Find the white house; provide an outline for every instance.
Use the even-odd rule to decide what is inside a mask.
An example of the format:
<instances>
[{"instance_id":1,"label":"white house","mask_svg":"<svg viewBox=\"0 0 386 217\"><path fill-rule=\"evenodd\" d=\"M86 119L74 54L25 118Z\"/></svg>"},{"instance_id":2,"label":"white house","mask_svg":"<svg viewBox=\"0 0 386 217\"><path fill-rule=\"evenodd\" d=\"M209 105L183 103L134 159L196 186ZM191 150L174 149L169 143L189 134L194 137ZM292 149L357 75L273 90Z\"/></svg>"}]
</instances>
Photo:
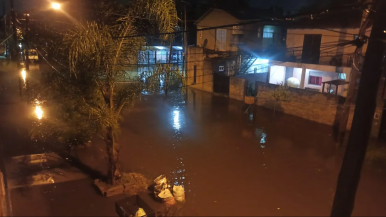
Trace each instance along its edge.
<instances>
[{"instance_id":1,"label":"white house","mask_svg":"<svg viewBox=\"0 0 386 217\"><path fill-rule=\"evenodd\" d=\"M324 92L346 96L352 65L353 54L356 48L353 44L342 45L346 42L353 41L357 36L362 19L362 12L358 11L328 15L319 19L306 22L298 21L288 27L287 32L286 43L288 62L270 61L269 83L275 84L284 83L292 87L322 92L324 87ZM329 83L338 83L346 85L340 85L337 91L337 86ZM367 46L366 43L363 47L363 55L365 53ZM365 31L369 35L370 31Z\"/></svg>"}]
</instances>

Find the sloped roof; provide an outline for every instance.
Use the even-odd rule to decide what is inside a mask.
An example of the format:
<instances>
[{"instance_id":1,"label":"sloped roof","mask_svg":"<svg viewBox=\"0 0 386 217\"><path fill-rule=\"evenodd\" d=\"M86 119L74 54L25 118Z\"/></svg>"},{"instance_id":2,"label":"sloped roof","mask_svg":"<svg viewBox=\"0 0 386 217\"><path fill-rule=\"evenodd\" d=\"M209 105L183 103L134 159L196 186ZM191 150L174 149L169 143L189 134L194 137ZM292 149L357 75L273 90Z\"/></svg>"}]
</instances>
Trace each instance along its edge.
<instances>
[{"instance_id":1,"label":"sloped roof","mask_svg":"<svg viewBox=\"0 0 386 217\"><path fill-rule=\"evenodd\" d=\"M275 17L273 11L268 9L254 8L247 8L249 9L243 8L237 8L230 9L223 7L215 7L217 8L212 8L210 9L201 16L195 23L196 24L202 20L210 13L215 9L222 10L226 12L234 17L239 20L249 20L262 19L271 18Z\"/></svg>"},{"instance_id":2,"label":"sloped roof","mask_svg":"<svg viewBox=\"0 0 386 217\"><path fill-rule=\"evenodd\" d=\"M350 11L335 13L325 13L327 14L317 16L312 19L308 18L304 18L297 20L293 21L289 21L287 27L290 28L308 29L329 28L329 29L334 28L359 28L361 23L362 15L362 11L354 10L355 11Z\"/></svg>"}]
</instances>

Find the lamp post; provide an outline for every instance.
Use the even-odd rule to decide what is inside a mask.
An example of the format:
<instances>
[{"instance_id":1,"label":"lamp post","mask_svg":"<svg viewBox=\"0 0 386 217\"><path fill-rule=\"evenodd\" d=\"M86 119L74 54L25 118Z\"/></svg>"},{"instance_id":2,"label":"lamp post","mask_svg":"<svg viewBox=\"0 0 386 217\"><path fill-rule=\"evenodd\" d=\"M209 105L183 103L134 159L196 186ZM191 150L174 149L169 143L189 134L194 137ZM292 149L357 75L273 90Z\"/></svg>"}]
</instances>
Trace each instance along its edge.
<instances>
[{"instance_id":1,"label":"lamp post","mask_svg":"<svg viewBox=\"0 0 386 217\"><path fill-rule=\"evenodd\" d=\"M60 10L61 6L61 4L57 3L53 2L55 3L52 3L52 8L56 10Z\"/></svg>"},{"instance_id":2,"label":"lamp post","mask_svg":"<svg viewBox=\"0 0 386 217\"><path fill-rule=\"evenodd\" d=\"M43 111L39 101L36 100L35 103L35 114L38 120L41 120L43 117Z\"/></svg>"}]
</instances>

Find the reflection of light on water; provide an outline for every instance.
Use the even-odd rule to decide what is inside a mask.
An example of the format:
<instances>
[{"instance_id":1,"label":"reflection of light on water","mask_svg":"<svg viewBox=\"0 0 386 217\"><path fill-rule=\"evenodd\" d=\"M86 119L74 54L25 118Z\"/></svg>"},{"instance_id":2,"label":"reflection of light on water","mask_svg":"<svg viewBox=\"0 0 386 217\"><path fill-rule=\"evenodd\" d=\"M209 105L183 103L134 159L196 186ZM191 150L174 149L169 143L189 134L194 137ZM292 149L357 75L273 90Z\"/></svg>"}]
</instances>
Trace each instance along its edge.
<instances>
[{"instance_id":1,"label":"reflection of light on water","mask_svg":"<svg viewBox=\"0 0 386 217\"><path fill-rule=\"evenodd\" d=\"M259 128L255 129L255 136L258 138L260 138L260 143L261 148L265 148L265 145L262 145L266 143L266 139L267 135L264 131L263 129L257 129Z\"/></svg>"},{"instance_id":2,"label":"reflection of light on water","mask_svg":"<svg viewBox=\"0 0 386 217\"><path fill-rule=\"evenodd\" d=\"M174 177L171 179L174 179L173 184L176 185L180 185L185 188L185 184L191 185L190 184L190 182L184 183L185 179L186 179L186 175L184 167L185 166L183 162L183 158L178 158L176 159L181 162L178 163L180 164L175 171L171 172L173 174L170 176Z\"/></svg>"},{"instance_id":3,"label":"reflection of light on water","mask_svg":"<svg viewBox=\"0 0 386 217\"><path fill-rule=\"evenodd\" d=\"M25 84L26 81L26 72L24 68L21 72L21 73L22 78Z\"/></svg>"},{"instance_id":4,"label":"reflection of light on water","mask_svg":"<svg viewBox=\"0 0 386 217\"><path fill-rule=\"evenodd\" d=\"M264 144L266 142L265 139L267 135L266 133L262 133L260 143Z\"/></svg>"},{"instance_id":5,"label":"reflection of light on water","mask_svg":"<svg viewBox=\"0 0 386 217\"><path fill-rule=\"evenodd\" d=\"M179 130L181 126L180 125L179 116L179 112L180 111L176 110L173 112L174 120L173 127L177 130Z\"/></svg>"}]
</instances>

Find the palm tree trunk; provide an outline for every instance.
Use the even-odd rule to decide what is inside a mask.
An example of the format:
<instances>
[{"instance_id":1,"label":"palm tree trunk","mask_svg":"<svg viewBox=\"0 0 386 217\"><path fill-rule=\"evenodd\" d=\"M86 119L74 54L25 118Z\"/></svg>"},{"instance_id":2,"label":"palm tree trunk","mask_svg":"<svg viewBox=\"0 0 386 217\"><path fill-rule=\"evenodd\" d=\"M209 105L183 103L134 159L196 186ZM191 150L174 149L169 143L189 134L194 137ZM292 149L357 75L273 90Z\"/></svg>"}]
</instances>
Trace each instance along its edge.
<instances>
[{"instance_id":1,"label":"palm tree trunk","mask_svg":"<svg viewBox=\"0 0 386 217\"><path fill-rule=\"evenodd\" d=\"M113 185L116 183L117 179L121 178L120 177L119 164L118 165L119 159L119 148L118 148L114 138L113 131L111 127L108 127L107 132L107 136L106 140L107 150L109 162L108 175L109 183Z\"/></svg>"}]
</instances>

